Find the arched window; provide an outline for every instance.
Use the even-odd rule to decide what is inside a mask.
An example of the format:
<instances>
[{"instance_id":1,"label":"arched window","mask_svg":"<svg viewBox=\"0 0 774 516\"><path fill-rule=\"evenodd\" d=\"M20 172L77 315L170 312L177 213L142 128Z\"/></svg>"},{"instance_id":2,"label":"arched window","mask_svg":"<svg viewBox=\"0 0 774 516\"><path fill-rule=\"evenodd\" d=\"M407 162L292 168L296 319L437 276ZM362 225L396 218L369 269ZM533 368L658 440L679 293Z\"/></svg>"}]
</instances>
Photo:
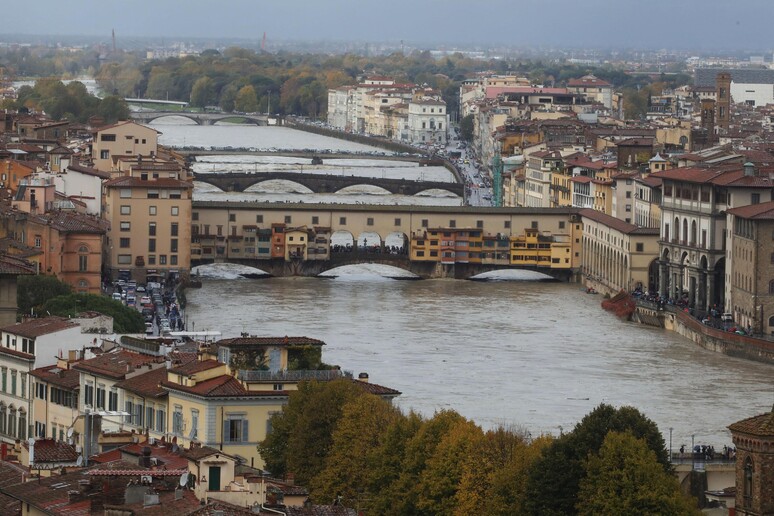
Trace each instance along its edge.
<instances>
[{"instance_id":1,"label":"arched window","mask_svg":"<svg viewBox=\"0 0 774 516\"><path fill-rule=\"evenodd\" d=\"M696 221L692 221L691 226L691 245L696 245L697 241L697 226Z\"/></svg>"},{"instance_id":2,"label":"arched window","mask_svg":"<svg viewBox=\"0 0 774 516\"><path fill-rule=\"evenodd\" d=\"M80 288L86 288L88 287L88 283L85 279L81 279L80 281L79 279L78 286Z\"/></svg>"},{"instance_id":3,"label":"arched window","mask_svg":"<svg viewBox=\"0 0 774 516\"><path fill-rule=\"evenodd\" d=\"M0 404L0 434L5 434L7 430L7 409L4 404Z\"/></svg>"},{"instance_id":4,"label":"arched window","mask_svg":"<svg viewBox=\"0 0 774 516\"><path fill-rule=\"evenodd\" d=\"M78 250L79 253L89 253L89 248L85 245L81 245Z\"/></svg>"},{"instance_id":5,"label":"arched window","mask_svg":"<svg viewBox=\"0 0 774 516\"><path fill-rule=\"evenodd\" d=\"M769 284L769 294L774 294L774 280L771 280Z\"/></svg>"},{"instance_id":6,"label":"arched window","mask_svg":"<svg viewBox=\"0 0 774 516\"><path fill-rule=\"evenodd\" d=\"M687 219L683 219L682 235L681 237L682 241L686 241L688 238L688 223Z\"/></svg>"},{"instance_id":7,"label":"arched window","mask_svg":"<svg viewBox=\"0 0 774 516\"><path fill-rule=\"evenodd\" d=\"M679 218L675 217L674 228L674 232L675 230L674 238L677 242L680 238L680 229Z\"/></svg>"},{"instance_id":8,"label":"arched window","mask_svg":"<svg viewBox=\"0 0 774 516\"><path fill-rule=\"evenodd\" d=\"M768 325L771 327L774 327L774 316L771 316L768 321Z\"/></svg>"},{"instance_id":9,"label":"arched window","mask_svg":"<svg viewBox=\"0 0 774 516\"><path fill-rule=\"evenodd\" d=\"M18 431L17 435L19 439L24 440L27 438L27 422L26 413L23 408L19 410L19 424Z\"/></svg>"},{"instance_id":10,"label":"arched window","mask_svg":"<svg viewBox=\"0 0 774 516\"><path fill-rule=\"evenodd\" d=\"M747 457L745 461L744 467L743 490L743 499L745 507L750 507L752 501L753 483L753 478L754 468L753 463L751 457Z\"/></svg>"},{"instance_id":11,"label":"arched window","mask_svg":"<svg viewBox=\"0 0 774 516\"><path fill-rule=\"evenodd\" d=\"M15 408L11 407L9 413L8 420L7 433L15 438L17 435L17 414Z\"/></svg>"}]
</instances>

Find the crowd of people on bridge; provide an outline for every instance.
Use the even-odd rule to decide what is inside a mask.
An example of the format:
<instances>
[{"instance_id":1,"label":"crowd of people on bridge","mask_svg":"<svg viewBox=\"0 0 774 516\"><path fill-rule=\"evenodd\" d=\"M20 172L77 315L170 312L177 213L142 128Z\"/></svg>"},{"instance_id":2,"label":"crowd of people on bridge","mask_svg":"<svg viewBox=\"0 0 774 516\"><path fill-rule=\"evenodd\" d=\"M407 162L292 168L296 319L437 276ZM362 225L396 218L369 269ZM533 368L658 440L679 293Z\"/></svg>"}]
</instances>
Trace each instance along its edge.
<instances>
[{"instance_id":1,"label":"crowd of people on bridge","mask_svg":"<svg viewBox=\"0 0 774 516\"><path fill-rule=\"evenodd\" d=\"M717 453L713 445L694 445L692 450L684 444L679 448L679 456L676 458L685 459L689 459L707 461L721 460L722 461L731 461L736 459L736 451L735 447L723 446L722 452Z\"/></svg>"},{"instance_id":2,"label":"crowd of people on bridge","mask_svg":"<svg viewBox=\"0 0 774 516\"><path fill-rule=\"evenodd\" d=\"M331 253L349 253L356 250L361 253L376 254L403 255L407 255L407 247L393 245L391 246L378 244L368 245L367 241L354 247L352 244L336 244L331 247Z\"/></svg>"}]
</instances>

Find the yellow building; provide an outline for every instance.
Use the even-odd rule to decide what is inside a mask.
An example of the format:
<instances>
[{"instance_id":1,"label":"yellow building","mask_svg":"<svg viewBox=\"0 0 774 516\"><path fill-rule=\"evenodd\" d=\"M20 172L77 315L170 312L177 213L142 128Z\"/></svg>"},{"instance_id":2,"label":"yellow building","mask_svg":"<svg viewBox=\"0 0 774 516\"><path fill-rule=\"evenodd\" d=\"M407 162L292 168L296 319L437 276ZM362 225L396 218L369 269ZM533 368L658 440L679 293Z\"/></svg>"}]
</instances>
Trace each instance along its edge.
<instances>
[{"instance_id":1,"label":"yellow building","mask_svg":"<svg viewBox=\"0 0 774 516\"><path fill-rule=\"evenodd\" d=\"M99 128L94 134L91 153L94 167L102 171L112 171L114 167L114 158L139 155L152 156L156 153L158 142L158 131L149 127L141 125L131 121L122 121L115 124Z\"/></svg>"},{"instance_id":2,"label":"yellow building","mask_svg":"<svg viewBox=\"0 0 774 516\"><path fill-rule=\"evenodd\" d=\"M129 169L120 176L104 183L105 207L105 217L110 223L106 259L106 266L114 279L121 270L128 271L132 278L144 283L149 276L166 278L171 275L186 274L190 268L191 246L191 201L192 183L186 180L186 174L182 167L175 162L140 159L128 165ZM223 226L218 226L218 236L222 236Z\"/></svg>"},{"instance_id":3,"label":"yellow building","mask_svg":"<svg viewBox=\"0 0 774 516\"><path fill-rule=\"evenodd\" d=\"M79 350L70 350L67 358L58 358L56 364L35 369L30 372L30 376L34 378L32 416L32 436L38 438L50 438L62 441L67 440L69 428L73 428L73 437L77 442L77 434L82 434L83 426L79 418L79 397L80 373L71 368L77 361Z\"/></svg>"}]
</instances>

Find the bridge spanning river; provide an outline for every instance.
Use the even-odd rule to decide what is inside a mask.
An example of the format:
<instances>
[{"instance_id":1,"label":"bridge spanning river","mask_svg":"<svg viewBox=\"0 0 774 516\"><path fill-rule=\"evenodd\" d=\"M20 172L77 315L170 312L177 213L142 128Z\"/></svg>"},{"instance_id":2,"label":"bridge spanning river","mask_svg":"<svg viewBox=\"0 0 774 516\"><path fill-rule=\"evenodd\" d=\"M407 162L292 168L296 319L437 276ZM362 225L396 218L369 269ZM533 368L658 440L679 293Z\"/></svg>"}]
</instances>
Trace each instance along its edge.
<instances>
[{"instance_id":1,"label":"bridge spanning river","mask_svg":"<svg viewBox=\"0 0 774 516\"><path fill-rule=\"evenodd\" d=\"M290 172L254 172L240 173L195 173L193 178L197 181L207 183L217 187L225 192L243 192L250 187L271 180L281 180L293 182L301 185L316 193L334 193L348 187L359 185L371 185L380 187L392 194L413 195L430 190L444 190L461 197L464 193L464 187L461 183L382 178L325 174L318 174Z\"/></svg>"},{"instance_id":2,"label":"bridge spanning river","mask_svg":"<svg viewBox=\"0 0 774 516\"><path fill-rule=\"evenodd\" d=\"M242 119L253 124L260 125L268 125L268 115L241 114L227 113L204 113L177 111L137 111L130 114L131 118L139 123L148 124L159 118L172 116L187 118L195 122L199 125L212 125L219 121L230 119Z\"/></svg>"}]
</instances>

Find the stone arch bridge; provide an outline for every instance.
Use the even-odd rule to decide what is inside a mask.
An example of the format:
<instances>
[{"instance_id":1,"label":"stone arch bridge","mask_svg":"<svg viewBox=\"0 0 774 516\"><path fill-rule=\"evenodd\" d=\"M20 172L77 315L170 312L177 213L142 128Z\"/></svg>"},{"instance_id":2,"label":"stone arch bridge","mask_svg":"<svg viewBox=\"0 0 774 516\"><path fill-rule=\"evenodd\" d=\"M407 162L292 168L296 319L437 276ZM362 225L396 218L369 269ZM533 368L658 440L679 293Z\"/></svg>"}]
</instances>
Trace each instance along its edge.
<instances>
[{"instance_id":1,"label":"stone arch bridge","mask_svg":"<svg viewBox=\"0 0 774 516\"><path fill-rule=\"evenodd\" d=\"M349 186L362 185L371 185L380 187L393 194L414 195L424 191L435 189L446 190L458 196L463 196L464 185L458 183L426 181L414 181L402 179L375 178L371 177L318 174L305 174L290 172L269 172L251 173L202 173L194 174L194 180L210 184L219 188L225 192L242 192L254 185L271 180L283 180L293 182L301 185L316 193L335 193Z\"/></svg>"},{"instance_id":2,"label":"stone arch bridge","mask_svg":"<svg viewBox=\"0 0 774 516\"><path fill-rule=\"evenodd\" d=\"M305 276L312 277L341 266L360 264L378 264L392 266L412 273L419 279L436 279L440 278L469 279L479 274L499 270L527 270L544 274L547 280L567 282L574 280L575 271L571 269L553 269L549 267L522 266L468 263L443 264L437 262L411 261L407 255L399 254L376 254L355 249L350 252L332 253L328 260L285 261L281 259L265 260L230 257L217 262L222 263L233 263L261 269L273 277ZM192 260L191 267L215 262L214 260Z\"/></svg>"},{"instance_id":3,"label":"stone arch bridge","mask_svg":"<svg viewBox=\"0 0 774 516\"><path fill-rule=\"evenodd\" d=\"M268 125L268 115L262 115L243 114L225 113L202 113L178 111L139 111L130 113L131 118L135 121L139 123L147 124L159 118L171 116L185 117L195 122L199 125L212 125L219 121L227 119L240 118L257 125Z\"/></svg>"}]
</instances>

